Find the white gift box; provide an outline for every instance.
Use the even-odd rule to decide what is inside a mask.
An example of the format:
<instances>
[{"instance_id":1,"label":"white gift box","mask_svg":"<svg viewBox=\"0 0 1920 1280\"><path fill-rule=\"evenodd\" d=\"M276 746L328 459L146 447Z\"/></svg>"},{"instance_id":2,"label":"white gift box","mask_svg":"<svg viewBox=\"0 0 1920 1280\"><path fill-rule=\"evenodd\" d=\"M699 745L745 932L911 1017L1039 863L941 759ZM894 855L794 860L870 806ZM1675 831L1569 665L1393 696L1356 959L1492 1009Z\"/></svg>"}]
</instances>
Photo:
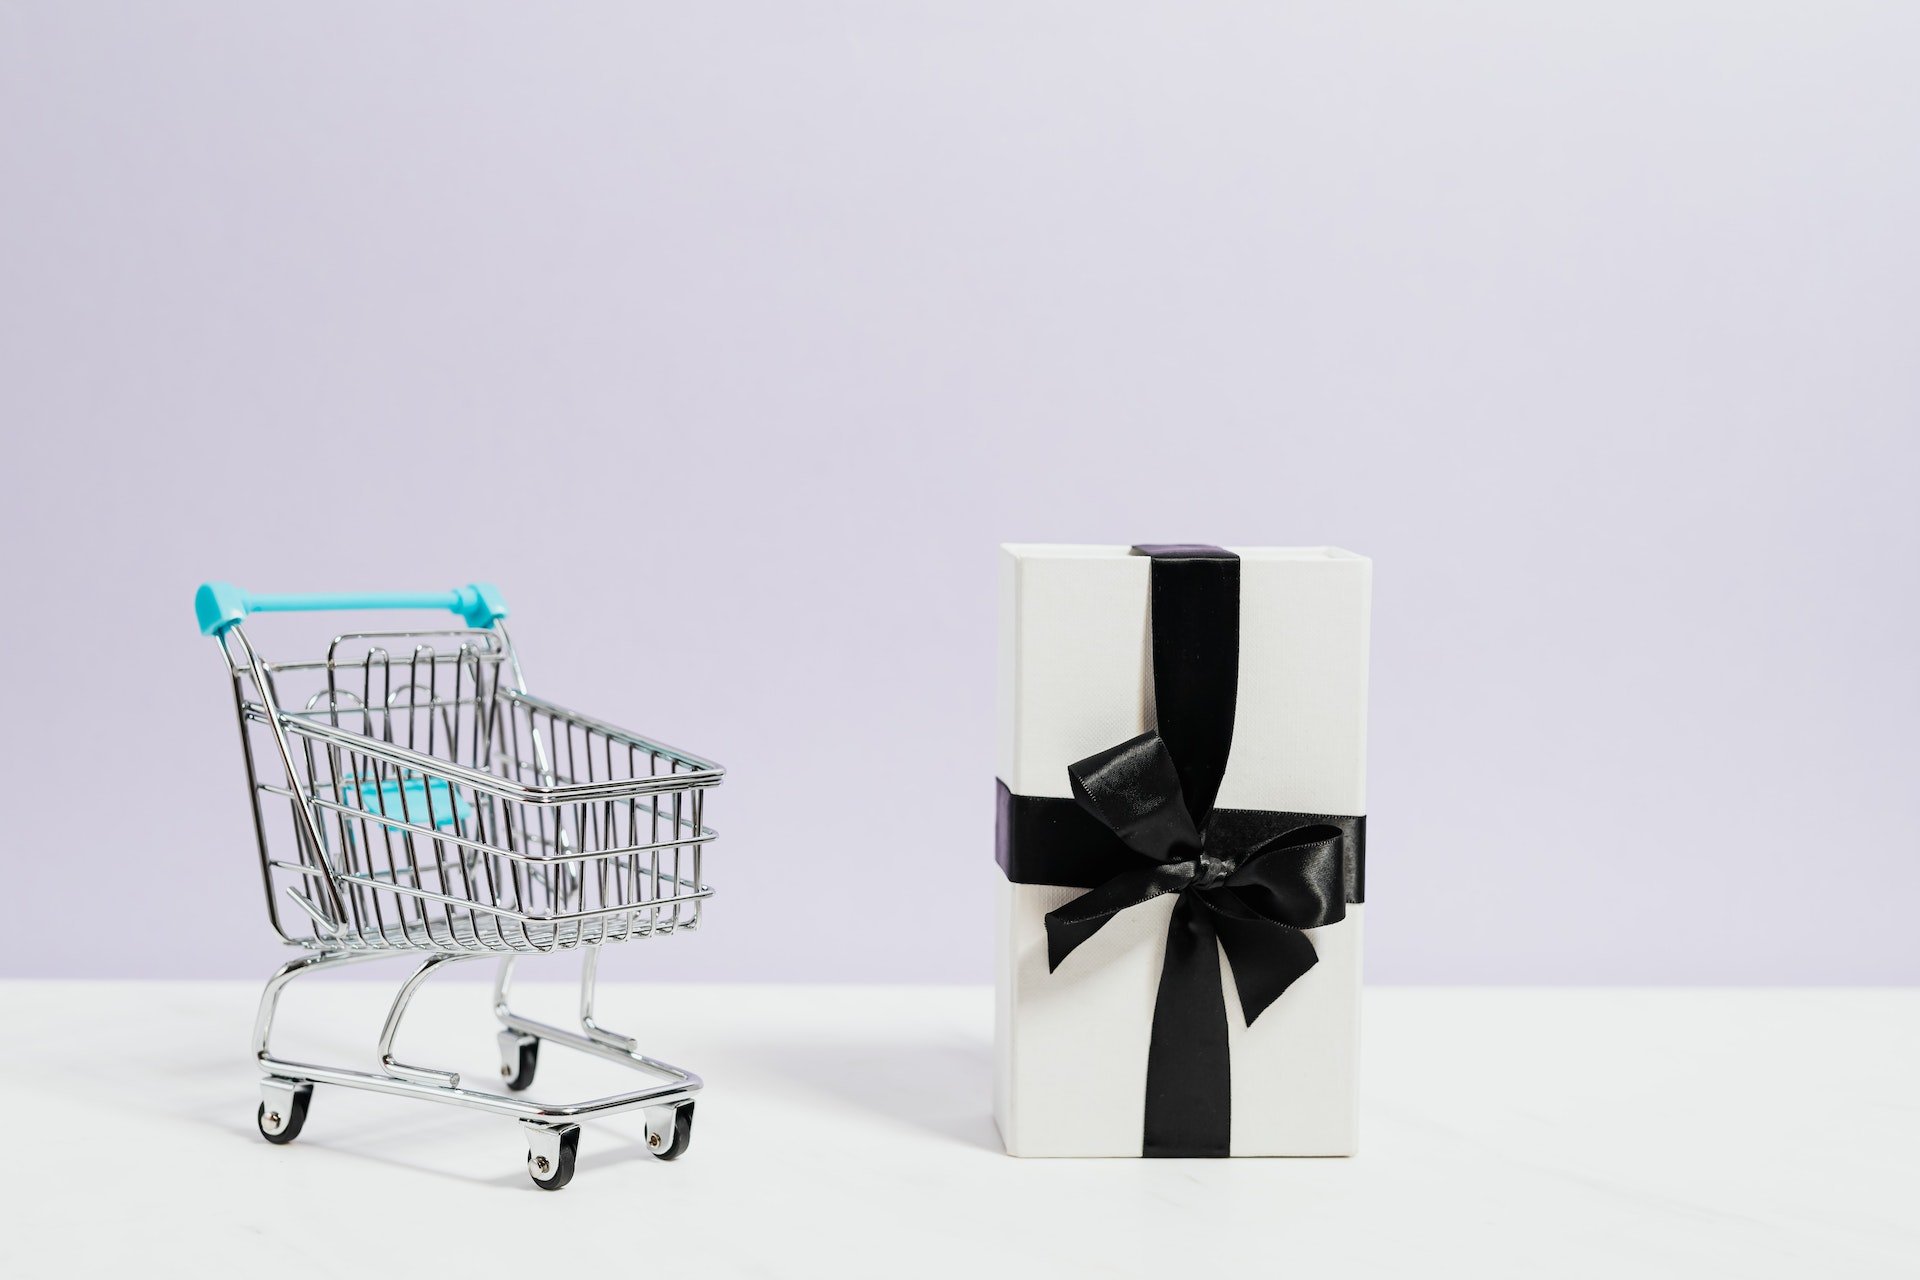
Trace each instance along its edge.
<instances>
[{"instance_id":1,"label":"white gift box","mask_svg":"<svg viewBox=\"0 0 1920 1280\"><path fill-rule=\"evenodd\" d=\"M1087 889L1010 882L997 867L995 1116L1008 1152L1017 1156L1141 1156L1148 1050L1173 894L1126 909L1049 973L1045 915ZM1240 558L1239 674L1231 750L1217 803L1221 808L1364 816L1364 760L1371 564L1366 558L1332 548L1232 548ZM998 778L1014 796L1071 798L1068 766L1153 727L1149 595L1151 560L1124 546L1004 545L999 603ZM1355 1152L1362 907L1355 901L1342 921L1306 930L1319 960L1248 1028L1225 964L1232 1156L1335 1156Z\"/></svg>"}]
</instances>

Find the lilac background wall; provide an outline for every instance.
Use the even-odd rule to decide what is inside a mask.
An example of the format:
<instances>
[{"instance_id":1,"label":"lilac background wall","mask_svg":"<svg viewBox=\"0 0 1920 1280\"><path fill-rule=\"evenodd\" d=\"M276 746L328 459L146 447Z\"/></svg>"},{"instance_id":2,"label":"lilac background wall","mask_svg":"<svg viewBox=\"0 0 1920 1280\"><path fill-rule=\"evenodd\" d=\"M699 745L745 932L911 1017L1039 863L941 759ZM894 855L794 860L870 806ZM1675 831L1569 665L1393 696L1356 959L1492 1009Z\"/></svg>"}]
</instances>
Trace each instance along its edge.
<instances>
[{"instance_id":1,"label":"lilac background wall","mask_svg":"<svg viewBox=\"0 0 1920 1280\"><path fill-rule=\"evenodd\" d=\"M1376 557L1372 977L1397 982L1909 982L1920 979L1914 481L1920 400L1920 7L1839 3L1079 4L107 4L10 2L0 9L0 404L5 416L5 973L260 976L277 955L264 928L218 654L190 625L190 589L209 575L268 590L501 583L535 688L726 761L708 933L609 958L618 973L725 979L984 980L988 976L994 547L998 540L1336 542ZM283 619L261 642L312 634Z\"/></svg>"}]
</instances>

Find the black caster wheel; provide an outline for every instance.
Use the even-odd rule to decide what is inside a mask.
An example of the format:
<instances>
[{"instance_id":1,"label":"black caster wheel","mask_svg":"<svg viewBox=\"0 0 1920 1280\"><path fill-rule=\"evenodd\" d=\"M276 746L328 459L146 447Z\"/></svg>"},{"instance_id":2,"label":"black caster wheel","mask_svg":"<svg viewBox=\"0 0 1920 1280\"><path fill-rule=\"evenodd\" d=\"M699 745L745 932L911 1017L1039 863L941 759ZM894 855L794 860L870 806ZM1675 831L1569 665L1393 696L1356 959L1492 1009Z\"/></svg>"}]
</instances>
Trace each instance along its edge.
<instances>
[{"instance_id":1,"label":"black caster wheel","mask_svg":"<svg viewBox=\"0 0 1920 1280\"><path fill-rule=\"evenodd\" d=\"M691 1100L677 1105L674 1109L672 1128L670 1138L649 1124L647 1139L650 1151L657 1159L670 1161L676 1159L685 1152L690 1144L695 1104Z\"/></svg>"},{"instance_id":2,"label":"black caster wheel","mask_svg":"<svg viewBox=\"0 0 1920 1280\"><path fill-rule=\"evenodd\" d=\"M501 1070L503 1082L508 1090L518 1092L526 1090L533 1081L538 1062L539 1040L530 1036L518 1041L506 1054Z\"/></svg>"},{"instance_id":3,"label":"black caster wheel","mask_svg":"<svg viewBox=\"0 0 1920 1280\"><path fill-rule=\"evenodd\" d=\"M301 1132L307 1115L312 1091L311 1084L301 1084L293 1089L286 1101L269 1104L263 1101L258 1108L256 1119L260 1133L269 1142L278 1145L290 1144Z\"/></svg>"},{"instance_id":4,"label":"black caster wheel","mask_svg":"<svg viewBox=\"0 0 1920 1280\"><path fill-rule=\"evenodd\" d=\"M528 1173L535 1185L545 1190L556 1191L566 1186L574 1175L580 1131L578 1125L564 1125L554 1130L558 1139L557 1154L538 1154L534 1148L528 1151Z\"/></svg>"}]
</instances>

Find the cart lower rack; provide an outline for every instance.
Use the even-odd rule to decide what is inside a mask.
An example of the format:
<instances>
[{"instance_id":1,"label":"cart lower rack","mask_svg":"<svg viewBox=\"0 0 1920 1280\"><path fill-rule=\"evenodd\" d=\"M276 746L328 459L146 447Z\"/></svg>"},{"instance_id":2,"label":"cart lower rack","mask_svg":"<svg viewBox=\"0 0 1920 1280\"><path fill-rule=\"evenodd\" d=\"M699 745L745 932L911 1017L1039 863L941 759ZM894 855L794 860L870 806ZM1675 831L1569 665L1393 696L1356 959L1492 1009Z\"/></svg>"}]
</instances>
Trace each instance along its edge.
<instances>
[{"instance_id":1,"label":"cart lower rack","mask_svg":"<svg viewBox=\"0 0 1920 1280\"><path fill-rule=\"evenodd\" d=\"M301 1133L316 1083L358 1088L494 1112L518 1120L527 1134L529 1175L541 1188L559 1189L572 1178L582 1119L643 1111L649 1150L662 1159L676 1159L689 1145L699 1076L640 1053L635 1041L594 1021L594 994L601 946L695 930L710 889L700 876L703 852L716 836L704 823L704 798L724 772L710 762L529 695L496 592L485 585L425 595L255 596L211 582L195 595L200 629L219 640L231 676L270 921L283 940L307 952L279 968L262 995L253 1046L264 1075L258 1125L267 1141L287 1144ZM297 976L400 954L418 960L391 1003L371 1071L297 1062L274 1056L270 1040L280 994ZM458 1073L400 1062L393 1045L414 994L433 973L457 962L497 960L493 997L505 1094L462 1087ZM467 624L455 630L342 633L318 660L264 662L240 625L253 612L389 609L451 609ZM639 1071L645 1085L579 1103L537 1103L513 1096L531 1085L543 1040ZM514 964L522 954L576 950L582 958L577 1029L536 1021L514 1012L509 1000Z\"/></svg>"}]
</instances>

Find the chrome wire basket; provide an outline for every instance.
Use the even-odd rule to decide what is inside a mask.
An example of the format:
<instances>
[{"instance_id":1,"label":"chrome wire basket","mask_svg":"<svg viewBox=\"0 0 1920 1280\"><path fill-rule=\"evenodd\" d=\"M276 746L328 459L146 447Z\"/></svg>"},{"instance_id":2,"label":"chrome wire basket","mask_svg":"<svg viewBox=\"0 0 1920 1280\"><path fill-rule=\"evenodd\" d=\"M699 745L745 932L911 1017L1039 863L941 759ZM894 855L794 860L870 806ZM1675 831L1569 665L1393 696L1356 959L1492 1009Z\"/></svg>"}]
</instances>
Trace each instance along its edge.
<instances>
[{"instance_id":1,"label":"chrome wire basket","mask_svg":"<svg viewBox=\"0 0 1920 1280\"><path fill-rule=\"evenodd\" d=\"M262 998L254 1041L265 1077L258 1125L270 1142L290 1142L303 1124L315 1082L435 1099L513 1116L528 1130L530 1174L538 1185L555 1190L571 1179L580 1117L639 1109L646 1112L649 1148L665 1159L680 1155L689 1140L698 1076L640 1054L632 1040L597 1026L592 1012L600 946L696 929L710 888L702 881L702 855L716 834L703 823L705 794L724 773L714 763L530 695L504 624L499 593L484 585L425 595L258 596L210 582L195 595L200 629L218 639L231 676L270 921L283 939L308 951L276 972ZM549 1040L628 1065L654 1078L650 1086L586 1103L551 1105L461 1087L456 1073L398 1063L392 1045L412 995L429 975L444 964L489 956L500 959L494 998L505 1085L515 1093L531 1084L540 1040ZM269 1052L278 994L296 975L398 953L427 953L396 995L378 1046L379 1072L284 1062ZM318 659L268 663L240 625L250 613L375 609L451 609L465 628L338 634ZM575 949L583 951L579 1030L532 1021L512 1011L508 998L514 961L521 954Z\"/></svg>"}]
</instances>

